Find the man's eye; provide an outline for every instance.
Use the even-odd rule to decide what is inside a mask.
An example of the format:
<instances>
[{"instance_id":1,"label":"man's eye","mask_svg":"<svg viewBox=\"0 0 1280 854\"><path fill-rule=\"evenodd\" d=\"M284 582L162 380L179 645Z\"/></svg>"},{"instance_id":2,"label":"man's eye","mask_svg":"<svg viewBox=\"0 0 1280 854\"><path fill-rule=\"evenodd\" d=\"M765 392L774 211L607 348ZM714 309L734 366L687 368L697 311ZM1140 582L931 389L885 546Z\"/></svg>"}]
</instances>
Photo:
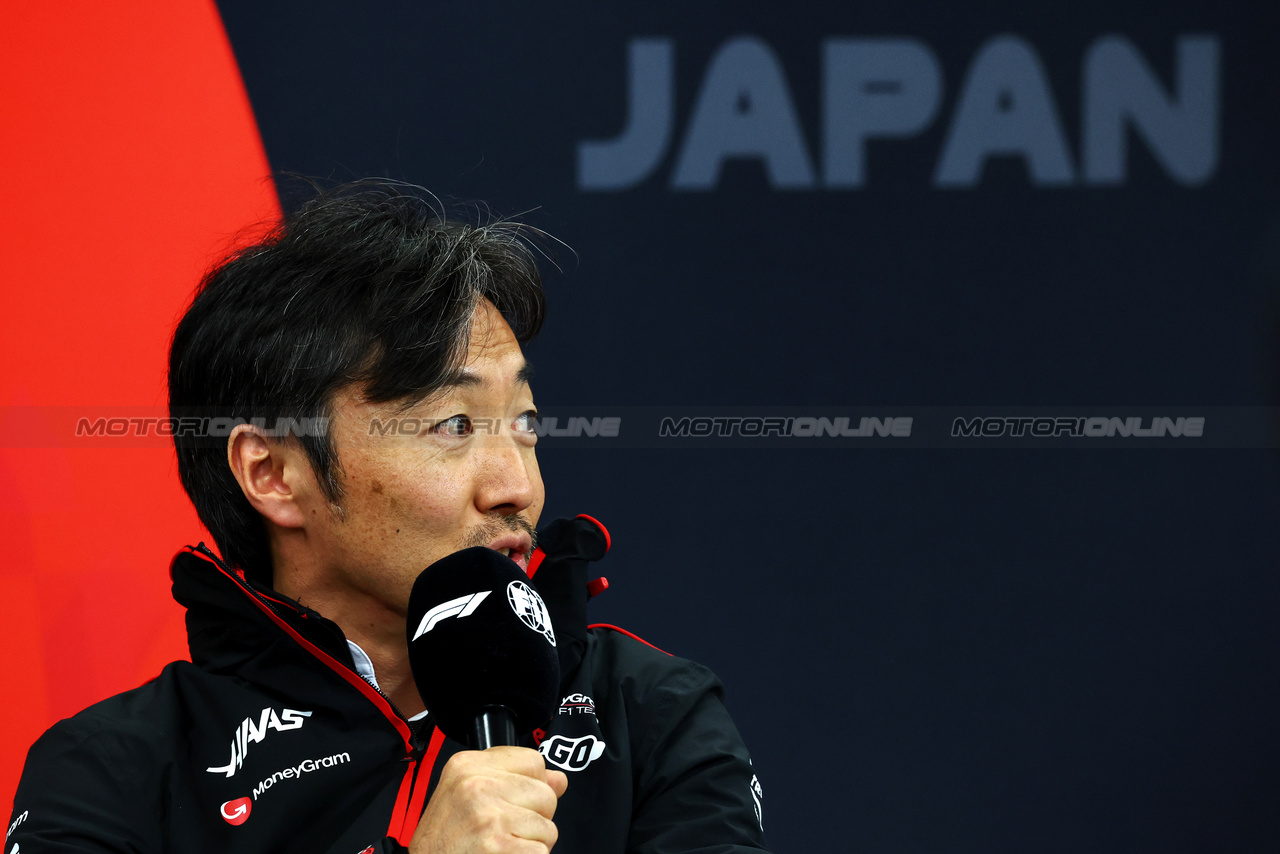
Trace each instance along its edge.
<instances>
[{"instance_id":1,"label":"man's eye","mask_svg":"<svg viewBox=\"0 0 1280 854\"><path fill-rule=\"evenodd\" d=\"M470 435L473 431L472 420L466 415L455 415L437 423L433 429L436 434L444 435L463 436Z\"/></svg>"},{"instance_id":2,"label":"man's eye","mask_svg":"<svg viewBox=\"0 0 1280 854\"><path fill-rule=\"evenodd\" d=\"M516 420L514 424L514 429L518 432L531 433L535 433L535 424L537 412L532 409L521 414Z\"/></svg>"}]
</instances>

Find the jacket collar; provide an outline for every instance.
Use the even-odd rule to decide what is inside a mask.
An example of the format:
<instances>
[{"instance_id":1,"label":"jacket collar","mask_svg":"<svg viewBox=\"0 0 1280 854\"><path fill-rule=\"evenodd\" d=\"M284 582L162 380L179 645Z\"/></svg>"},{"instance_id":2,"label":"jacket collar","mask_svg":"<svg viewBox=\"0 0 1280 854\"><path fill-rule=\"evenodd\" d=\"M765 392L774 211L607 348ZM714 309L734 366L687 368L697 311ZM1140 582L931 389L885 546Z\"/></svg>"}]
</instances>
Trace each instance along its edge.
<instances>
[{"instance_id":1,"label":"jacket collar","mask_svg":"<svg viewBox=\"0 0 1280 854\"><path fill-rule=\"evenodd\" d=\"M316 612L267 588L247 580L241 572L228 568L204 543L194 547L188 546L174 557L170 570L175 600L186 608L186 625L192 662L205 669L215 671L233 670L281 639L281 627L267 614L268 610L312 643L348 667L355 668L344 635L339 627Z\"/></svg>"},{"instance_id":2,"label":"jacket collar","mask_svg":"<svg viewBox=\"0 0 1280 854\"><path fill-rule=\"evenodd\" d=\"M267 614L267 610L338 661L355 670L351 653L341 629L318 613L244 577L243 573L227 566L203 543L185 548L174 557L170 570L175 600L186 608L186 625L192 662L209 671L232 671L282 639L281 626ZM587 641L588 564L602 556L608 547L608 536L594 520L584 516L553 521L539 533L539 545L530 564L530 578L548 607L557 636L562 685L568 685L582 661Z\"/></svg>"}]
</instances>

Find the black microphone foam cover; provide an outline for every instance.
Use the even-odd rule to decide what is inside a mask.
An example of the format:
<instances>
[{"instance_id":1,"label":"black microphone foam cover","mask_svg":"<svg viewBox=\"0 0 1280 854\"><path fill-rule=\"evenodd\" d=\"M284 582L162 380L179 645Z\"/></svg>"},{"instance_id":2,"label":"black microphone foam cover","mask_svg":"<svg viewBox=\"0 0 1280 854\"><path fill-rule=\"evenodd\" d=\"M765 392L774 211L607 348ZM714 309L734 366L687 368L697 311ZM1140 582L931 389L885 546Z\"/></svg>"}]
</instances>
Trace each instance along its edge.
<instances>
[{"instance_id":1,"label":"black microphone foam cover","mask_svg":"<svg viewBox=\"0 0 1280 854\"><path fill-rule=\"evenodd\" d=\"M519 737L549 722L557 707L560 676L555 637L547 608L520 567L501 553L481 546L453 553L424 569L413 586L407 613L407 631L410 666L422 699L437 726L449 737L469 745L474 722L487 706L503 706L511 711Z\"/></svg>"}]
</instances>

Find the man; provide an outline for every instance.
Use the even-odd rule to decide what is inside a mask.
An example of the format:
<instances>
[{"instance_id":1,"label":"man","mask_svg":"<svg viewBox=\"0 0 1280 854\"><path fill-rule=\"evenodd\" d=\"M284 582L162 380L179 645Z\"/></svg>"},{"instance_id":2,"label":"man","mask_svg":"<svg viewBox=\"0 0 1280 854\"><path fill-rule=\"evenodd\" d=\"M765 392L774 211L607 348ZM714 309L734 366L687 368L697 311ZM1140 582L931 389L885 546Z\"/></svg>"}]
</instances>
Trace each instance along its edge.
<instances>
[{"instance_id":1,"label":"man","mask_svg":"<svg viewBox=\"0 0 1280 854\"><path fill-rule=\"evenodd\" d=\"M176 331L170 357L170 399L181 480L221 552L189 547L171 565L175 596L185 607L193 663L172 663L157 679L56 725L32 747L15 802L10 853L62 851L413 852L649 852L762 850L758 783L711 673L611 628L586 627L587 565L608 550L608 533L590 517L552 523L534 543L544 495L534 450L536 411L521 348L541 327L544 305L538 270L520 226L501 223L476 228L444 221L421 198L398 184L363 183L322 196L210 272ZM564 699L552 721L525 746L466 751L431 724L409 666L405 609L420 570L446 555L476 545L504 552L532 577L553 617ZM206 416L236 427L213 441L177 427Z\"/></svg>"}]
</instances>

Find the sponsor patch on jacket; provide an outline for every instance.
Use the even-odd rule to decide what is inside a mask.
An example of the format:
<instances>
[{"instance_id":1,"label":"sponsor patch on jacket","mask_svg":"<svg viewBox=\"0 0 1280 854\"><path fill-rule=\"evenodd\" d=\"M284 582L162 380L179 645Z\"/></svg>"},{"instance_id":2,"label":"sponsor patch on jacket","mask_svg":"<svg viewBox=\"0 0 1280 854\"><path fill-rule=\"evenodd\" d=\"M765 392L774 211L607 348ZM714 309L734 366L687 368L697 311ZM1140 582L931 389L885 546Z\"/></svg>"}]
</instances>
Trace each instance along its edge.
<instances>
[{"instance_id":1,"label":"sponsor patch on jacket","mask_svg":"<svg viewBox=\"0 0 1280 854\"><path fill-rule=\"evenodd\" d=\"M762 802L763 796L762 787L757 777L754 773L749 785L750 791L753 801L754 810L759 826L763 831L762 810Z\"/></svg>"},{"instance_id":2,"label":"sponsor patch on jacket","mask_svg":"<svg viewBox=\"0 0 1280 854\"><path fill-rule=\"evenodd\" d=\"M586 714L595 715L595 707L593 699L587 695L579 693L574 693L563 698L557 715L567 715Z\"/></svg>"},{"instance_id":3,"label":"sponsor patch on jacket","mask_svg":"<svg viewBox=\"0 0 1280 854\"><path fill-rule=\"evenodd\" d=\"M243 825L248 819L252 809L252 800L248 797L243 797L226 802L221 805L220 812L223 819L233 826Z\"/></svg>"},{"instance_id":4,"label":"sponsor patch on jacket","mask_svg":"<svg viewBox=\"0 0 1280 854\"><path fill-rule=\"evenodd\" d=\"M605 742L593 735L586 735L576 738L559 735L554 735L545 739L539 746L539 751L548 762L566 771L582 771L603 754L606 747Z\"/></svg>"},{"instance_id":5,"label":"sponsor patch on jacket","mask_svg":"<svg viewBox=\"0 0 1280 854\"><path fill-rule=\"evenodd\" d=\"M5 837L7 842L8 838L18 826L25 822L28 817L28 811L24 810L21 814L17 816L9 827Z\"/></svg>"},{"instance_id":6,"label":"sponsor patch on jacket","mask_svg":"<svg viewBox=\"0 0 1280 854\"><path fill-rule=\"evenodd\" d=\"M345 764L351 761L350 753L346 752L315 759L305 760L296 766L292 766L275 772L262 780L254 787L252 796L255 801L264 792L280 782L299 778L306 774L322 769Z\"/></svg>"},{"instance_id":7,"label":"sponsor patch on jacket","mask_svg":"<svg viewBox=\"0 0 1280 854\"><path fill-rule=\"evenodd\" d=\"M242 766L250 744L261 742L269 730L286 731L301 728L306 718L311 716L313 712L282 709L278 715L274 708L268 707L262 710L256 722L253 717L246 717L233 735L228 765L205 768L208 773L224 773L226 777L232 777Z\"/></svg>"},{"instance_id":8,"label":"sponsor patch on jacket","mask_svg":"<svg viewBox=\"0 0 1280 854\"><path fill-rule=\"evenodd\" d=\"M329 756L305 760L297 765L279 770L267 776L254 787L251 795L227 801L221 805L220 812L223 819L233 826L239 826L247 821L252 811L254 802L265 792L280 782L295 779L320 769L333 767L351 762L351 757L347 751Z\"/></svg>"}]
</instances>

